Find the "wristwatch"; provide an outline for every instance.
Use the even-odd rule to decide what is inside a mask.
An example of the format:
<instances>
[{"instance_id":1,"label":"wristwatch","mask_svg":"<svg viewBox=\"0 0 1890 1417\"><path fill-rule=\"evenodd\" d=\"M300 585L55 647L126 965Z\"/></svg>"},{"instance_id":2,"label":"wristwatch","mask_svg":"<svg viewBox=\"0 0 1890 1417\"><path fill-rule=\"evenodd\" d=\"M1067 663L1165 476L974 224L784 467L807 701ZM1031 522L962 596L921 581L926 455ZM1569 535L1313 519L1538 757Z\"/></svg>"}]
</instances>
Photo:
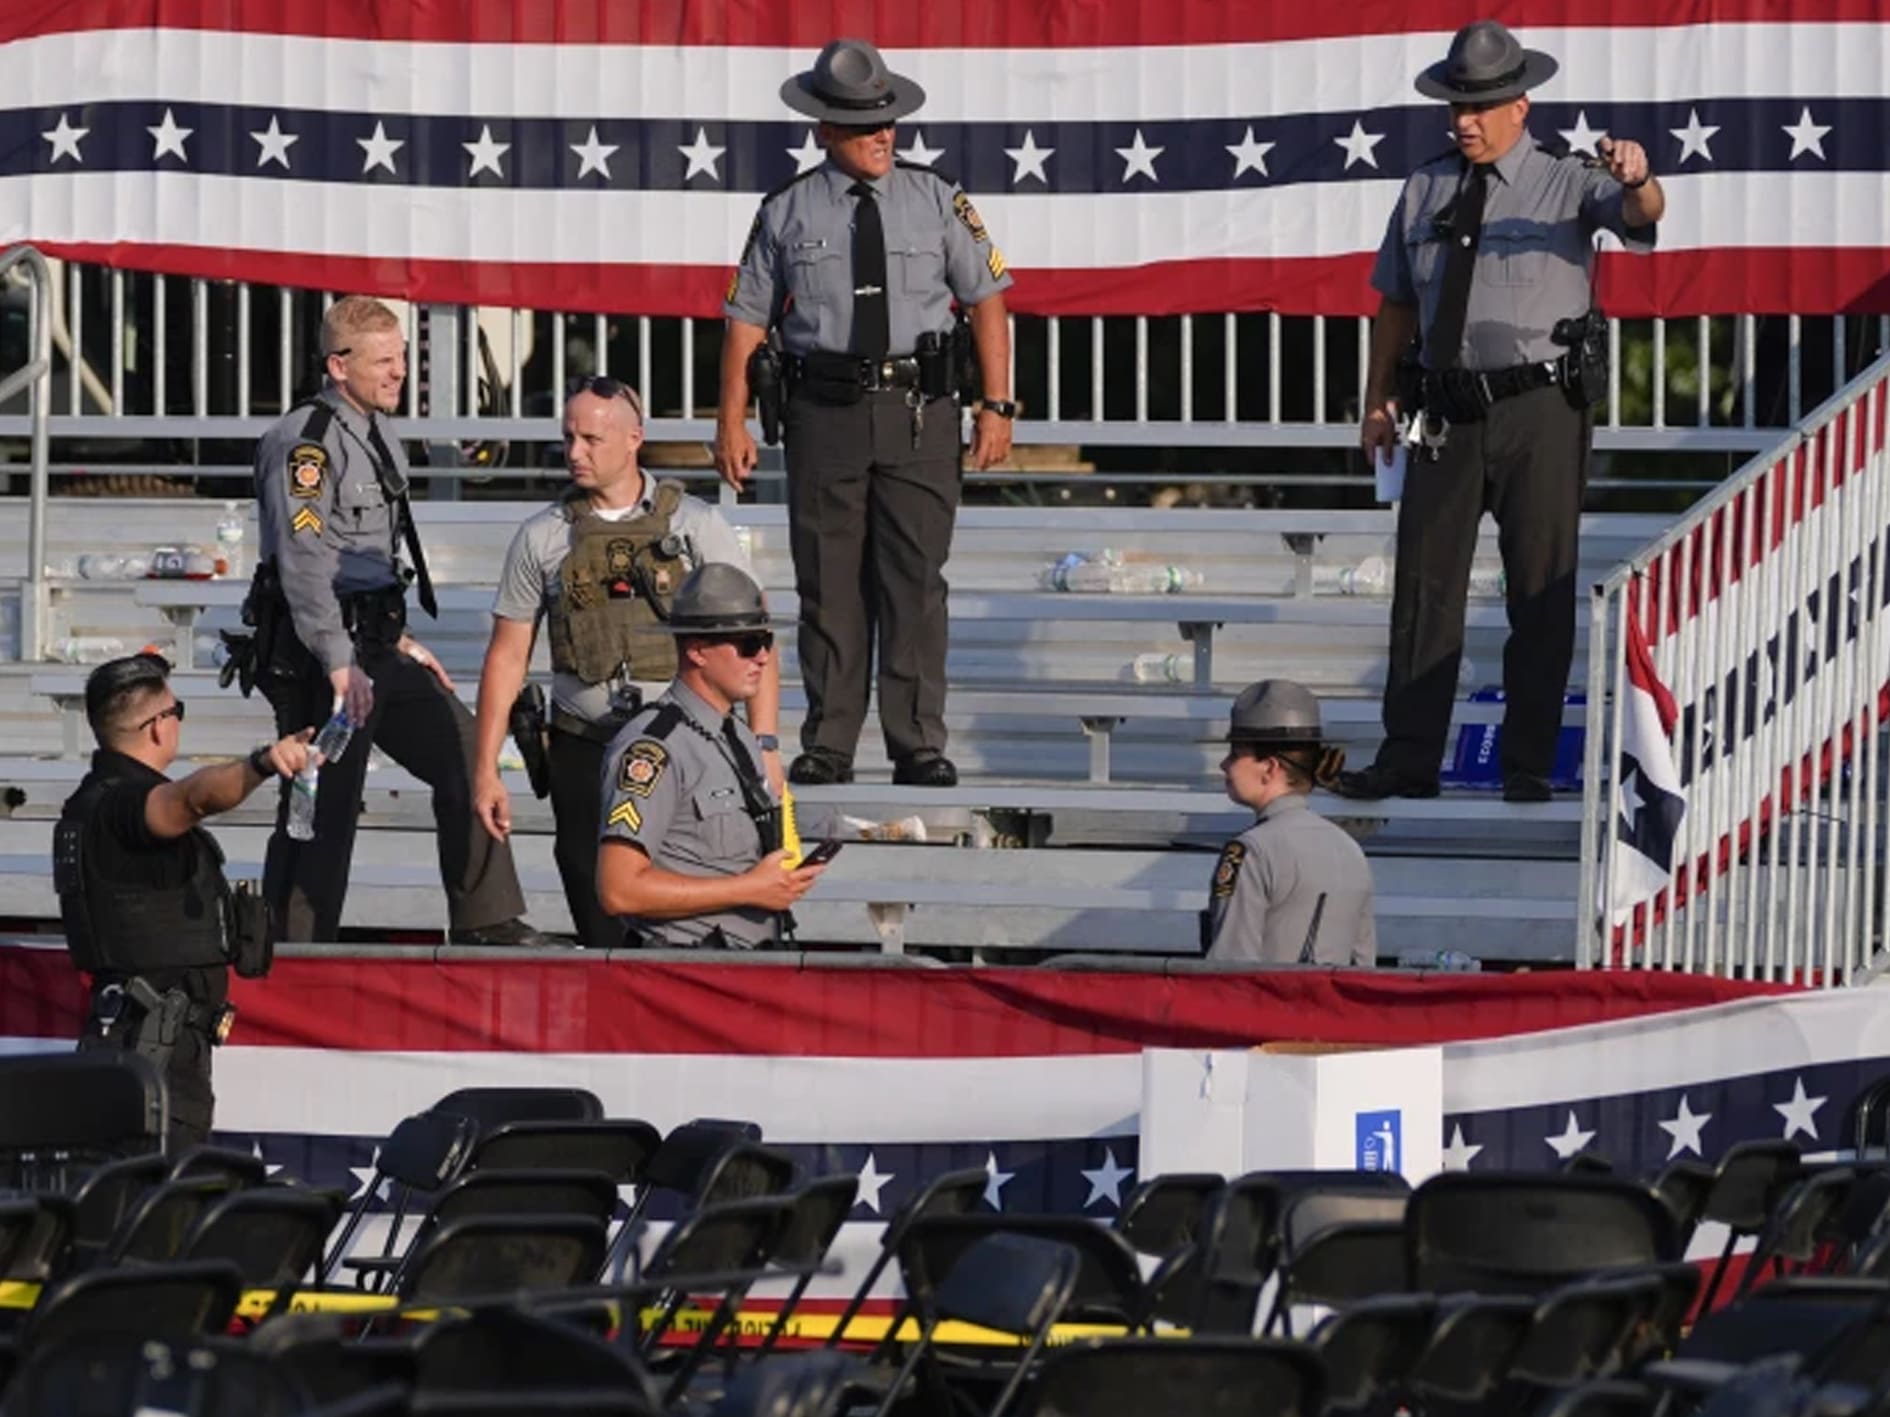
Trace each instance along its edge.
<instances>
[{"instance_id":1,"label":"wristwatch","mask_svg":"<svg viewBox=\"0 0 1890 1417\"><path fill-rule=\"evenodd\" d=\"M981 411L988 411L1006 419L1015 419L1018 409L1014 401L1006 399L983 399L980 405Z\"/></svg>"},{"instance_id":2,"label":"wristwatch","mask_svg":"<svg viewBox=\"0 0 1890 1417\"><path fill-rule=\"evenodd\" d=\"M780 742L778 736L773 734L756 734L756 740L758 745L763 752L778 752L780 748Z\"/></svg>"},{"instance_id":3,"label":"wristwatch","mask_svg":"<svg viewBox=\"0 0 1890 1417\"><path fill-rule=\"evenodd\" d=\"M276 775L276 770L270 758L272 745L263 745L252 751L247 760L249 766L261 777L266 780Z\"/></svg>"}]
</instances>

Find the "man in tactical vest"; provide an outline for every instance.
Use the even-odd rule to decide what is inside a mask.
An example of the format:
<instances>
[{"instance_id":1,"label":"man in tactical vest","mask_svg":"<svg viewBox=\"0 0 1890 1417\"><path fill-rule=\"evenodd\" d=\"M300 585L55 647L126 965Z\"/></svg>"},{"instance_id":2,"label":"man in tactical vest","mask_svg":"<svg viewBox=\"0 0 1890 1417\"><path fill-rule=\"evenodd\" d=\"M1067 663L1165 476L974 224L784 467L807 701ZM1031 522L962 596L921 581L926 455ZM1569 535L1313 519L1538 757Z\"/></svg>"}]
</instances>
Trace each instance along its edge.
<instances>
[{"instance_id":1,"label":"man in tactical vest","mask_svg":"<svg viewBox=\"0 0 1890 1417\"><path fill-rule=\"evenodd\" d=\"M1250 685L1237 698L1230 715L1229 752L1221 765L1229 798L1257 812L1255 824L1225 846L1218 861L1203 922L1204 946L1209 959L1285 964L1298 963L1369 967L1377 963L1372 869L1354 839L1310 810L1307 797L1315 783L1329 783L1342 765L1342 753L1323 746L1319 703L1311 692L1290 680L1267 680Z\"/></svg>"},{"instance_id":2,"label":"man in tactical vest","mask_svg":"<svg viewBox=\"0 0 1890 1417\"><path fill-rule=\"evenodd\" d=\"M563 439L572 483L563 498L523 523L507 553L493 610L493 626L479 688L474 807L487 833L503 842L511 829L510 801L498 773L498 757L509 722L538 794L550 796L556 829L555 856L579 942L594 949L621 945L624 928L597 903L597 837L606 747L643 700L661 693L677 670L676 643L664 624L684 577L700 565L725 564L749 574L749 555L720 513L673 482L650 479L636 465L644 429L635 389L610 377L580 382L566 404ZM778 741L779 675L770 655L747 711L766 776L777 791L782 781ZM540 619L547 623L553 674L552 704L547 716L536 690L520 695Z\"/></svg>"},{"instance_id":3,"label":"man in tactical vest","mask_svg":"<svg viewBox=\"0 0 1890 1417\"><path fill-rule=\"evenodd\" d=\"M377 300L349 296L330 308L321 324L326 380L319 396L295 407L261 437L254 464L262 555L243 614L256 633L241 649L245 692L253 679L270 701L282 734L324 723L339 705L357 728L345 754L321 767L312 841L296 841L287 834L288 793L284 791L265 865L265 888L281 939L337 940L369 753L377 746L431 789L441 876L447 899L450 943L531 947L551 942L521 920L524 904L509 847L476 828L472 806L474 723L439 660L408 633L406 585L412 579L421 609L437 617L437 604L409 505L407 465L390 417L398 408L406 374L405 342L399 317Z\"/></svg>"},{"instance_id":4,"label":"man in tactical vest","mask_svg":"<svg viewBox=\"0 0 1890 1417\"><path fill-rule=\"evenodd\" d=\"M601 905L609 914L627 919L639 945L668 948L769 948L779 941L790 907L809 889L825 867L785 868L778 800L759 769L757 736L732 712L736 704L753 702L772 667L774 633L758 584L735 566L713 562L692 573L674 596L667 628L677 636L678 675L663 695L631 717L609 747L596 880Z\"/></svg>"},{"instance_id":5,"label":"man in tactical vest","mask_svg":"<svg viewBox=\"0 0 1890 1417\"><path fill-rule=\"evenodd\" d=\"M87 678L85 710L98 744L90 771L65 804L54 834L54 875L68 947L76 967L92 976L92 1006L78 1048L126 1048L148 1056L168 1082L168 1149L173 1153L208 1139L213 1115L211 1047L223 1041L235 1013L227 1001L227 968L252 978L267 971L271 946L260 896L232 889L223 872L223 853L201 822L235 807L268 781L293 777L306 763L310 733L305 730L258 749L243 760L212 765L174 782L165 773L178 754L184 707L167 684L169 665L155 654L143 654L102 664Z\"/></svg>"}]
</instances>

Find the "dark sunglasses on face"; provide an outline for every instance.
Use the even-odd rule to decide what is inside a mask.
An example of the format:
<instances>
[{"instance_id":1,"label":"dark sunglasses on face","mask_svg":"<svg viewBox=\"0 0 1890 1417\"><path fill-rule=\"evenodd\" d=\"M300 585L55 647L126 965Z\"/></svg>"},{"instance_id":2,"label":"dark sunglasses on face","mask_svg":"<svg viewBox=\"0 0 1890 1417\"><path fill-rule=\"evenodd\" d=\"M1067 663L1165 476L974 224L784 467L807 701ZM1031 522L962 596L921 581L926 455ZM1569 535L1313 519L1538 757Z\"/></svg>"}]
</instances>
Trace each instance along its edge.
<instances>
[{"instance_id":1,"label":"dark sunglasses on face","mask_svg":"<svg viewBox=\"0 0 1890 1417\"><path fill-rule=\"evenodd\" d=\"M895 127L895 122L890 120L882 122L853 125L833 125L844 138L858 138L871 136Z\"/></svg>"},{"instance_id":2,"label":"dark sunglasses on face","mask_svg":"<svg viewBox=\"0 0 1890 1417\"><path fill-rule=\"evenodd\" d=\"M175 717L181 725L185 718L185 703L180 700L137 724L134 731L141 731L168 718Z\"/></svg>"},{"instance_id":3,"label":"dark sunglasses on face","mask_svg":"<svg viewBox=\"0 0 1890 1417\"><path fill-rule=\"evenodd\" d=\"M640 419L643 413L639 395L632 385L613 377L600 375L577 379L572 382L567 392L567 397L574 397L577 393L587 392L604 399L622 398L629 403Z\"/></svg>"},{"instance_id":4,"label":"dark sunglasses on face","mask_svg":"<svg viewBox=\"0 0 1890 1417\"><path fill-rule=\"evenodd\" d=\"M711 643L731 645L741 659L754 659L773 648L774 636L772 631L758 631L738 635L714 637Z\"/></svg>"}]
</instances>

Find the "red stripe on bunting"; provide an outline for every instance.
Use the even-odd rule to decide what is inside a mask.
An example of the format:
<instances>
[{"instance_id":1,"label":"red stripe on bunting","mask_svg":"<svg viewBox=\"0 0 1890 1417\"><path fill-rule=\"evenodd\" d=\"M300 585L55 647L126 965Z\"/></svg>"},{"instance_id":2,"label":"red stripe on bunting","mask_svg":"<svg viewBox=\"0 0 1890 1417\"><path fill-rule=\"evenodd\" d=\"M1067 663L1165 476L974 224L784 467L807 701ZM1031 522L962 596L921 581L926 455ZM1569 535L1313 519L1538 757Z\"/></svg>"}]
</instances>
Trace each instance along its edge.
<instances>
[{"instance_id":1,"label":"red stripe on bunting","mask_svg":"<svg viewBox=\"0 0 1890 1417\"><path fill-rule=\"evenodd\" d=\"M712 5L675 0L467 0L463 3L411 0L71 0L57 4L9 0L0 10L0 40L72 31L129 28L219 29L322 37L462 43L660 44L818 47L837 35L861 35L889 48L1129 46L1279 41L1407 31L1447 31L1492 15L1526 32L1530 26L1583 27L1758 22L1874 22L1887 18L1881 0L1671 0L1653 7L1620 0L1418 0L1373 0L1347 5L1297 5L1206 0L942 0L922 6L901 0L829 0L818 5L734 0Z\"/></svg>"},{"instance_id":2,"label":"red stripe on bunting","mask_svg":"<svg viewBox=\"0 0 1890 1417\"><path fill-rule=\"evenodd\" d=\"M666 316L720 317L729 267L621 263L602 265L334 257L233 248L128 243L35 243L46 253L75 260L176 275L248 281L442 303ZM1107 269L1018 269L1006 303L1017 313L1040 315L1151 315L1255 311L1342 316L1376 314L1379 296L1369 286L1372 252L1294 259L1186 260ZM1602 304L1610 315L1637 318L1745 311L1760 314L1832 312L1890 313L1890 250L1755 248L1604 256Z\"/></svg>"},{"instance_id":3,"label":"red stripe on bunting","mask_svg":"<svg viewBox=\"0 0 1890 1417\"><path fill-rule=\"evenodd\" d=\"M1640 1016L1776 992L1777 987L1666 973L1558 973L1480 976L1308 971L1180 977L1024 970L807 969L695 964L607 962L576 957L542 963L279 957L268 980L231 982L239 1016L233 1041L253 1045L385 1051L483 1051L861 1057L1011 1057L1133 1052L1148 1046L1229 1047L1280 1041L1413 1044L1498 1036ZM83 995L64 951L0 947L0 1036L75 1037Z\"/></svg>"}]
</instances>

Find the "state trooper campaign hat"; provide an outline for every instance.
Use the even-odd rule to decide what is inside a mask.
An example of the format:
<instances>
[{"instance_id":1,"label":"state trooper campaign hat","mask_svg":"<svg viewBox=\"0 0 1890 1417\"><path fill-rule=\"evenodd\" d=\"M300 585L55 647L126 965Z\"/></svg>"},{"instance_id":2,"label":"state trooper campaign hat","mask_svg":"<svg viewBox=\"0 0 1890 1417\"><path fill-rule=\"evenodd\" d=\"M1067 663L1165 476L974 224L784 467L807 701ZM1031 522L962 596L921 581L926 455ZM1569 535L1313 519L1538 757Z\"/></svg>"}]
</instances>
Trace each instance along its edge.
<instances>
[{"instance_id":1,"label":"state trooper campaign hat","mask_svg":"<svg viewBox=\"0 0 1890 1417\"><path fill-rule=\"evenodd\" d=\"M842 38L831 41L821 51L812 69L793 76L781 86L780 97L790 107L819 121L844 126L869 126L891 123L919 109L925 101L925 92L915 81L891 71L875 46L866 40Z\"/></svg>"},{"instance_id":2,"label":"state trooper campaign hat","mask_svg":"<svg viewBox=\"0 0 1890 1417\"><path fill-rule=\"evenodd\" d=\"M1235 744L1262 744L1280 746L1318 746L1323 735L1318 700L1309 690L1294 681L1274 679L1260 681L1248 686L1235 700L1231 713L1227 742Z\"/></svg>"},{"instance_id":3,"label":"state trooper campaign hat","mask_svg":"<svg viewBox=\"0 0 1890 1417\"><path fill-rule=\"evenodd\" d=\"M1456 103L1495 103L1513 99L1550 78L1558 69L1557 61L1544 52L1524 49L1507 27L1494 20L1479 20L1461 28L1454 37L1446 58L1428 67L1415 81L1416 90L1428 97Z\"/></svg>"},{"instance_id":4,"label":"state trooper campaign hat","mask_svg":"<svg viewBox=\"0 0 1890 1417\"><path fill-rule=\"evenodd\" d=\"M738 567L725 563L706 563L689 574L676 592L665 628L675 635L735 635L750 631L773 629L774 625L766 609L761 587Z\"/></svg>"}]
</instances>

